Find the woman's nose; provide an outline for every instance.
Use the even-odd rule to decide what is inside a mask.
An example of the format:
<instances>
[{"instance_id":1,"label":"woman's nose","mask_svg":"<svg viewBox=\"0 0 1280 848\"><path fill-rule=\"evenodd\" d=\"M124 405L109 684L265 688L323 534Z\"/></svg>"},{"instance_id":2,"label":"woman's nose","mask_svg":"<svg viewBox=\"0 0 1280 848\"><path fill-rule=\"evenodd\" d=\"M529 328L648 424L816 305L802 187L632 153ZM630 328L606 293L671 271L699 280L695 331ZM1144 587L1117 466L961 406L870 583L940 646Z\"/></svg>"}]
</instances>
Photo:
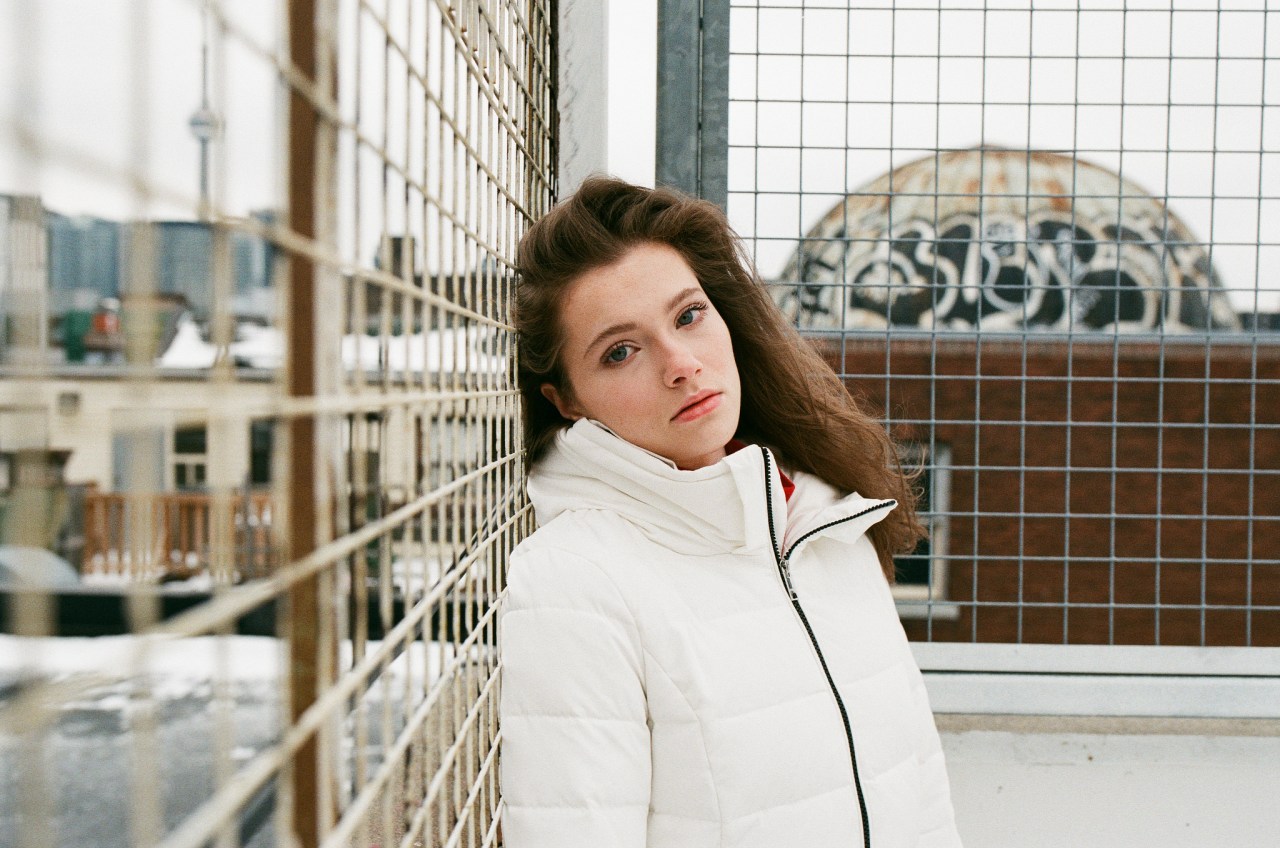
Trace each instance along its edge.
<instances>
[{"instance_id":1,"label":"woman's nose","mask_svg":"<svg viewBox=\"0 0 1280 848\"><path fill-rule=\"evenodd\" d=\"M701 362L693 352L685 346L680 344L674 344L669 346L667 351L665 381L668 386L677 386L700 373L701 369Z\"/></svg>"}]
</instances>

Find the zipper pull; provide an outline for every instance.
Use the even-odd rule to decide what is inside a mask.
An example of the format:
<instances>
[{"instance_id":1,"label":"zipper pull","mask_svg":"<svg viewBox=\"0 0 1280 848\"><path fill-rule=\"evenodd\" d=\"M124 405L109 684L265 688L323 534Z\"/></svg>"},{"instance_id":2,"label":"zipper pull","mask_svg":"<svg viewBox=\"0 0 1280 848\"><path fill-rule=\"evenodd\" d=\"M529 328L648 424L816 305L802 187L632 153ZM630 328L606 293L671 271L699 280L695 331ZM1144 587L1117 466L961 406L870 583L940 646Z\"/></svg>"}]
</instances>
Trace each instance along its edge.
<instances>
[{"instance_id":1,"label":"zipper pull","mask_svg":"<svg viewBox=\"0 0 1280 848\"><path fill-rule=\"evenodd\" d=\"M783 579L784 585L792 601L798 601L798 597L791 580L789 560L784 557L780 559L780 567Z\"/></svg>"}]
</instances>

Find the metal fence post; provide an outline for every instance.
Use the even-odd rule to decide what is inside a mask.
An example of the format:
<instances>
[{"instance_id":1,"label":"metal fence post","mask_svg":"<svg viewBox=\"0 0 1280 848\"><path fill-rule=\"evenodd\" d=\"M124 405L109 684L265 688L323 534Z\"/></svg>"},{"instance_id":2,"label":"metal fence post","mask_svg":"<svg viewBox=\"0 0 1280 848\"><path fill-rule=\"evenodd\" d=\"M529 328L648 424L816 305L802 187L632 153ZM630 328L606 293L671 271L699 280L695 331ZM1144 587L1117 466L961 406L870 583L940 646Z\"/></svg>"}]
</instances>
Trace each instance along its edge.
<instances>
[{"instance_id":1,"label":"metal fence post","mask_svg":"<svg viewBox=\"0 0 1280 848\"><path fill-rule=\"evenodd\" d=\"M314 703L325 681L321 649L323 604L320 575L314 575L296 583L288 593L287 618L280 629L288 644L289 718L292 724ZM320 123L314 106L297 86L290 86L288 106L288 226L300 237L314 240L319 232L319 165ZM319 270L314 259L300 251L291 254L287 270L288 310L285 391L290 398L313 398L316 391L316 280ZM287 560L295 562L317 546L316 461L317 423L314 414L290 417L288 427ZM322 809L323 755L318 737L313 735L300 749L292 765L292 787L284 794L290 807L291 829L301 846L318 846L326 829L321 820L329 814ZM320 0L289 0L287 11L290 62L299 75L313 86L318 82L319 61L317 17Z\"/></svg>"},{"instance_id":2,"label":"metal fence post","mask_svg":"<svg viewBox=\"0 0 1280 848\"><path fill-rule=\"evenodd\" d=\"M703 0L699 5L682 0L659 0L657 49L658 53L656 182L707 199L725 208L727 203L728 147L728 91L730 0Z\"/></svg>"}]
</instances>

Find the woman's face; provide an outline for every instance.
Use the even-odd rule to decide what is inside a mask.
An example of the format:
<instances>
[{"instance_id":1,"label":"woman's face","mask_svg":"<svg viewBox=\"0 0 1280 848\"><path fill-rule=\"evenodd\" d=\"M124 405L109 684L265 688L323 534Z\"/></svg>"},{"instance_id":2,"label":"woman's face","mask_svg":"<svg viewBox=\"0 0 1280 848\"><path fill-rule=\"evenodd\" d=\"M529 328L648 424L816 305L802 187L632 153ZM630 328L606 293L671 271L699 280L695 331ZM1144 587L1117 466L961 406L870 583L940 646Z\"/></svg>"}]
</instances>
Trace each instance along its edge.
<instances>
[{"instance_id":1,"label":"woman's face","mask_svg":"<svg viewBox=\"0 0 1280 848\"><path fill-rule=\"evenodd\" d=\"M560 322L565 336L560 359L571 390L567 395L544 383L542 392L567 419L586 417L599 421L630 442L674 461L681 468L694 469L719 461L738 427L741 398L739 376L727 327L682 256L670 246L648 242L634 247L615 263L588 272L568 286L560 307Z\"/></svg>"}]
</instances>

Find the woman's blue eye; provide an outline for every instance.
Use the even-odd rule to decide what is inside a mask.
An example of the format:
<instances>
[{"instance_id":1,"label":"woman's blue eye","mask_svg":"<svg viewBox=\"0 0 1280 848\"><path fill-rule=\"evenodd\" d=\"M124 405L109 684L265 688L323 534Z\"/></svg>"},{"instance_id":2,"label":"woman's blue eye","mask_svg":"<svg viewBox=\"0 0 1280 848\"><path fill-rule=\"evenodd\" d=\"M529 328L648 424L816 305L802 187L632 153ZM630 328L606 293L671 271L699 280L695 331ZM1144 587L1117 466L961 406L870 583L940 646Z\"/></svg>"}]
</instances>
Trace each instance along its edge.
<instances>
[{"instance_id":1,"label":"woman's blue eye","mask_svg":"<svg viewBox=\"0 0 1280 848\"><path fill-rule=\"evenodd\" d=\"M619 345L606 353L605 357L607 362L614 363L620 363L626 360L628 355L629 347L625 345Z\"/></svg>"},{"instance_id":2,"label":"woman's blue eye","mask_svg":"<svg viewBox=\"0 0 1280 848\"><path fill-rule=\"evenodd\" d=\"M686 326L694 322L700 307L690 307L680 314L677 320L677 326Z\"/></svg>"}]
</instances>

